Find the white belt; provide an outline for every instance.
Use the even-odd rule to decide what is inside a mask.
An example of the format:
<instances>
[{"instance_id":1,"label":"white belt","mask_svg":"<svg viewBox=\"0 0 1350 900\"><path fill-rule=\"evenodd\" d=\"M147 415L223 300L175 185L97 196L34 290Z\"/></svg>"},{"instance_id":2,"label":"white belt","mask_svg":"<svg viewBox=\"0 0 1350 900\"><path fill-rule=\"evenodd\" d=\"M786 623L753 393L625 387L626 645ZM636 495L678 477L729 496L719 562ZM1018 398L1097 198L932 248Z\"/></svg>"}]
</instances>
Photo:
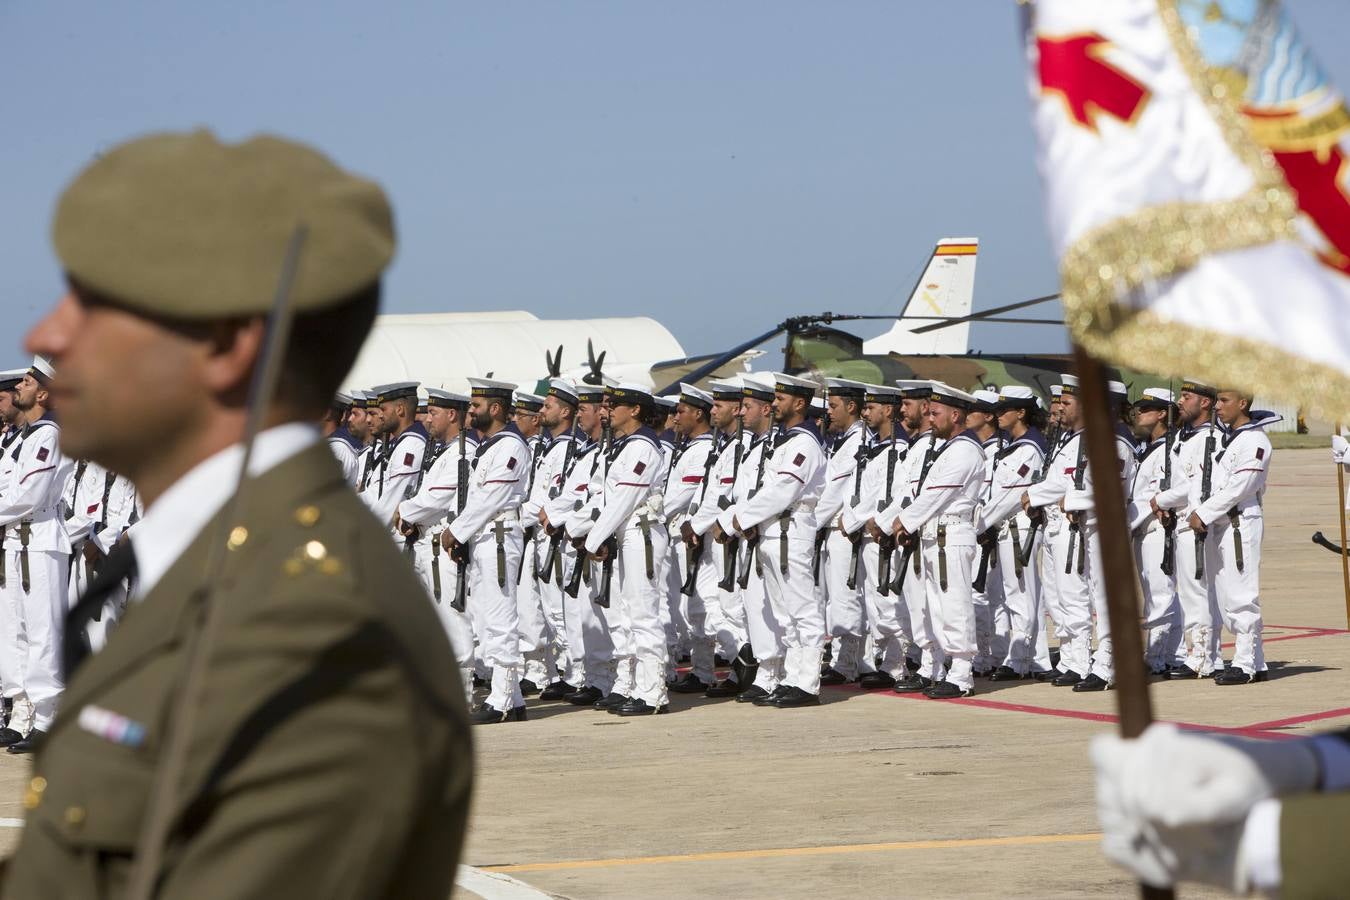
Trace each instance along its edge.
<instances>
[{"instance_id":1,"label":"white belt","mask_svg":"<svg viewBox=\"0 0 1350 900\"><path fill-rule=\"evenodd\" d=\"M499 522L505 524L513 524L521 521L517 512L512 511L502 513L490 521L494 524Z\"/></svg>"}]
</instances>

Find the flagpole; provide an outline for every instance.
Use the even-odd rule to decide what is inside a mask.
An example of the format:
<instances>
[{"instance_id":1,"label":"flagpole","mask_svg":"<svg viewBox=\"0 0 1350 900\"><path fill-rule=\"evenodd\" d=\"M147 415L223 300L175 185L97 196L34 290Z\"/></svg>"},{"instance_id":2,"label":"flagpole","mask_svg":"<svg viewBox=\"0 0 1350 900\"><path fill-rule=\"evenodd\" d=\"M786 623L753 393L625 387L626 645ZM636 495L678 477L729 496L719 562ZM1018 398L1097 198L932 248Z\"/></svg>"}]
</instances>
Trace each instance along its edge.
<instances>
[{"instance_id":1,"label":"flagpole","mask_svg":"<svg viewBox=\"0 0 1350 900\"><path fill-rule=\"evenodd\" d=\"M1350 628L1350 558L1346 556L1347 542L1347 522L1345 504L1346 499L1345 486L1344 465L1338 462L1336 466L1338 487L1338 508L1340 527L1340 540L1344 595L1346 607L1347 627ZM1340 423L1336 424L1335 433L1340 434Z\"/></svg>"},{"instance_id":2,"label":"flagpole","mask_svg":"<svg viewBox=\"0 0 1350 900\"><path fill-rule=\"evenodd\" d=\"M1140 603L1115 442L1114 427L1110 419L1106 379L1102 364L1076 343L1074 349L1089 467L1091 473L1102 568L1115 671L1115 687L1121 735L1128 739L1137 738L1153 720L1140 626ZM1156 888L1140 883L1143 900L1169 900L1175 896L1171 888Z\"/></svg>"}]
</instances>

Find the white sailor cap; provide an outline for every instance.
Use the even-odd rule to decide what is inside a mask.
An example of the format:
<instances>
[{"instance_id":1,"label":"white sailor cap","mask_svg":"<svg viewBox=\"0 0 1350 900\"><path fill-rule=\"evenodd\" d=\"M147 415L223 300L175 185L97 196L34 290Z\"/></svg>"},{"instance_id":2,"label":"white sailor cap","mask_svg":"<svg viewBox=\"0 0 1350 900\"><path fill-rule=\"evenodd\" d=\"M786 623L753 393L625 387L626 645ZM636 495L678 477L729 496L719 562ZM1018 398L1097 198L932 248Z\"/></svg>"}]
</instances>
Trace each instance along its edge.
<instances>
[{"instance_id":1,"label":"white sailor cap","mask_svg":"<svg viewBox=\"0 0 1350 900\"><path fill-rule=\"evenodd\" d=\"M713 395L691 384L682 382L679 386L678 402L706 411L711 411L714 399Z\"/></svg>"},{"instance_id":2,"label":"white sailor cap","mask_svg":"<svg viewBox=\"0 0 1350 900\"><path fill-rule=\"evenodd\" d=\"M1069 374L1063 374L1061 377L1061 396L1066 395L1077 395L1079 391L1079 382L1076 376Z\"/></svg>"},{"instance_id":3,"label":"white sailor cap","mask_svg":"<svg viewBox=\"0 0 1350 900\"><path fill-rule=\"evenodd\" d=\"M1128 389L1123 382L1115 380L1109 380L1107 383L1107 390L1108 394L1121 399L1128 398Z\"/></svg>"},{"instance_id":4,"label":"white sailor cap","mask_svg":"<svg viewBox=\"0 0 1350 900\"><path fill-rule=\"evenodd\" d=\"M574 387L578 403L597 404L603 401L606 391L604 385L595 385L582 382L574 384Z\"/></svg>"},{"instance_id":5,"label":"white sailor cap","mask_svg":"<svg viewBox=\"0 0 1350 900\"><path fill-rule=\"evenodd\" d=\"M1000 388L998 396L998 406L1004 408L1031 408L1038 405L1039 400L1030 388L1022 385L1005 385Z\"/></svg>"},{"instance_id":6,"label":"white sailor cap","mask_svg":"<svg viewBox=\"0 0 1350 900\"><path fill-rule=\"evenodd\" d=\"M891 405L898 404L902 396L901 391L897 388L876 384L864 384L864 402Z\"/></svg>"},{"instance_id":7,"label":"white sailor cap","mask_svg":"<svg viewBox=\"0 0 1350 900\"><path fill-rule=\"evenodd\" d=\"M775 391L794 396L802 397L809 400L814 398L820 385L816 382L779 372L773 373Z\"/></svg>"},{"instance_id":8,"label":"white sailor cap","mask_svg":"<svg viewBox=\"0 0 1350 900\"><path fill-rule=\"evenodd\" d=\"M932 381L929 400L960 409L968 410L972 408L976 402L976 398L971 394L941 382Z\"/></svg>"},{"instance_id":9,"label":"white sailor cap","mask_svg":"<svg viewBox=\"0 0 1350 900\"><path fill-rule=\"evenodd\" d=\"M994 391L986 389L981 389L973 392L970 396L973 398L972 409L983 412L992 414L994 412L999 400L999 394Z\"/></svg>"},{"instance_id":10,"label":"white sailor cap","mask_svg":"<svg viewBox=\"0 0 1350 900\"><path fill-rule=\"evenodd\" d=\"M770 402L774 401L774 396L776 381L773 373L750 372L741 377L741 396Z\"/></svg>"},{"instance_id":11,"label":"white sailor cap","mask_svg":"<svg viewBox=\"0 0 1350 900\"><path fill-rule=\"evenodd\" d=\"M470 402L470 397L437 388L427 388L427 401L428 407L454 408L462 410L467 408Z\"/></svg>"},{"instance_id":12,"label":"white sailor cap","mask_svg":"<svg viewBox=\"0 0 1350 900\"><path fill-rule=\"evenodd\" d=\"M1063 391L1063 385L1058 383L1050 385L1050 394L1053 399L1057 399L1061 398Z\"/></svg>"},{"instance_id":13,"label":"white sailor cap","mask_svg":"<svg viewBox=\"0 0 1350 900\"><path fill-rule=\"evenodd\" d=\"M740 379L731 379L727 380L708 380L708 389L711 393L713 401L737 401L743 396L742 392L743 386ZM682 391L685 386L681 384Z\"/></svg>"},{"instance_id":14,"label":"white sailor cap","mask_svg":"<svg viewBox=\"0 0 1350 900\"><path fill-rule=\"evenodd\" d=\"M22 368L0 371L0 390L6 390L11 389L27 374L28 370Z\"/></svg>"},{"instance_id":15,"label":"white sailor cap","mask_svg":"<svg viewBox=\"0 0 1350 900\"><path fill-rule=\"evenodd\" d=\"M1182 381L1179 392L1184 393L1188 392L1207 397L1213 400L1217 400L1217 388L1196 379L1187 378Z\"/></svg>"},{"instance_id":16,"label":"white sailor cap","mask_svg":"<svg viewBox=\"0 0 1350 900\"><path fill-rule=\"evenodd\" d=\"M512 383L484 378L468 377L468 381L471 389L471 396L476 398L495 399L509 402L513 401L513 394L517 386Z\"/></svg>"},{"instance_id":17,"label":"white sailor cap","mask_svg":"<svg viewBox=\"0 0 1350 900\"><path fill-rule=\"evenodd\" d=\"M416 381L390 383L377 386L372 391L377 395L375 403L382 403L405 398L416 398L419 385Z\"/></svg>"},{"instance_id":18,"label":"white sailor cap","mask_svg":"<svg viewBox=\"0 0 1350 900\"><path fill-rule=\"evenodd\" d=\"M518 409L533 413L539 411L542 407L544 398L535 394L521 391L515 391L513 399L514 406Z\"/></svg>"},{"instance_id":19,"label":"white sailor cap","mask_svg":"<svg viewBox=\"0 0 1350 900\"><path fill-rule=\"evenodd\" d=\"M419 386L417 390L417 405L419 412L424 411L427 407L427 389Z\"/></svg>"},{"instance_id":20,"label":"white sailor cap","mask_svg":"<svg viewBox=\"0 0 1350 900\"><path fill-rule=\"evenodd\" d=\"M1171 390L1164 388L1146 388L1139 399L1133 404L1136 409L1153 409L1162 410L1175 403L1176 399Z\"/></svg>"},{"instance_id":21,"label":"white sailor cap","mask_svg":"<svg viewBox=\"0 0 1350 900\"><path fill-rule=\"evenodd\" d=\"M338 390L334 396L334 405L338 406L347 407L352 405L354 399L352 395L346 391Z\"/></svg>"},{"instance_id":22,"label":"white sailor cap","mask_svg":"<svg viewBox=\"0 0 1350 900\"><path fill-rule=\"evenodd\" d=\"M673 413L680 399L680 395L676 394L670 395L653 395L653 403L659 408L669 413Z\"/></svg>"},{"instance_id":23,"label":"white sailor cap","mask_svg":"<svg viewBox=\"0 0 1350 900\"><path fill-rule=\"evenodd\" d=\"M822 414L826 412L827 408L827 404L825 399L820 397L812 397L810 400L810 407L814 414Z\"/></svg>"},{"instance_id":24,"label":"white sailor cap","mask_svg":"<svg viewBox=\"0 0 1350 900\"><path fill-rule=\"evenodd\" d=\"M623 405L629 405L650 406L654 405L654 399L649 389L635 383L617 383L613 385L606 385L605 394L614 402Z\"/></svg>"},{"instance_id":25,"label":"white sailor cap","mask_svg":"<svg viewBox=\"0 0 1350 900\"><path fill-rule=\"evenodd\" d=\"M866 392L867 384L860 382L841 378L827 377L826 380L827 395L862 400Z\"/></svg>"},{"instance_id":26,"label":"white sailor cap","mask_svg":"<svg viewBox=\"0 0 1350 900\"><path fill-rule=\"evenodd\" d=\"M39 355L35 355L27 374L32 374L39 382L45 383L49 382L55 375L55 370L51 361L45 357Z\"/></svg>"},{"instance_id":27,"label":"white sailor cap","mask_svg":"<svg viewBox=\"0 0 1350 900\"><path fill-rule=\"evenodd\" d=\"M573 406L577 405L579 399L576 386L566 379L556 377L550 379L549 386L546 391L546 396L552 396Z\"/></svg>"},{"instance_id":28,"label":"white sailor cap","mask_svg":"<svg viewBox=\"0 0 1350 900\"><path fill-rule=\"evenodd\" d=\"M896 383L903 399L914 399L927 398L931 392L933 382L928 380L900 379Z\"/></svg>"}]
</instances>

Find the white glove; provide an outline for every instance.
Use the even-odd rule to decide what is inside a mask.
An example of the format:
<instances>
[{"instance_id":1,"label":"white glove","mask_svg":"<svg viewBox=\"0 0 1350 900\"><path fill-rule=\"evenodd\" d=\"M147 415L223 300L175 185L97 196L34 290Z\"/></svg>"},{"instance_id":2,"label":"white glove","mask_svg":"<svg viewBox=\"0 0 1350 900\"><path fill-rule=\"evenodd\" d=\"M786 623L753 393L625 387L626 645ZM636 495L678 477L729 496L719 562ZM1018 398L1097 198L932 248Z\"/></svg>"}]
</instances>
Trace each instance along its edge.
<instances>
[{"instance_id":1,"label":"white glove","mask_svg":"<svg viewBox=\"0 0 1350 900\"><path fill-rule=\"evenodd\" d=\"M1333 434L1331 438L1332 460L1340 465L1346 463L1347 452L1350 451L1350 442L1346 438L1339 434Z\"/></svg>"}]
</instances>

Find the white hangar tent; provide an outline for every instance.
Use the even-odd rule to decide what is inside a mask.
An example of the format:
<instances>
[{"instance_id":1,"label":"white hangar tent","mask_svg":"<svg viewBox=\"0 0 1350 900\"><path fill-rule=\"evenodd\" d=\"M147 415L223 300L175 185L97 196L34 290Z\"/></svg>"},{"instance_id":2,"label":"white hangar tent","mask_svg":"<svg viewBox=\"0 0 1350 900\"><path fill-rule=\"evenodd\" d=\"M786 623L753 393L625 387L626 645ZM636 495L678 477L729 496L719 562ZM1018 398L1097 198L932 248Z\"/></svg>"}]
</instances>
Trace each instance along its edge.
<instances>
[{"instance_id":1,"label":"white hangar tent","mask_svg":"<svg viewBox=\"0 0 1350 900\"><path fill-rule=\"evenodd\" d=\"M591 342L597 357L604 352L603 372L612 377L652 386L651 365L656 362L684 358L685 352L673 335L661 324L647 317L564 320L542 320L526 311L380 315L343 386L361 389L384 383L413 380L424 385L467 393L469 376L487 376L518 384L531 391L538 380L547 377L545 352L554 353L562 346L561 370L565 376L578 379L587 373L587 340Z\"/></svg>"}]
</instances>

